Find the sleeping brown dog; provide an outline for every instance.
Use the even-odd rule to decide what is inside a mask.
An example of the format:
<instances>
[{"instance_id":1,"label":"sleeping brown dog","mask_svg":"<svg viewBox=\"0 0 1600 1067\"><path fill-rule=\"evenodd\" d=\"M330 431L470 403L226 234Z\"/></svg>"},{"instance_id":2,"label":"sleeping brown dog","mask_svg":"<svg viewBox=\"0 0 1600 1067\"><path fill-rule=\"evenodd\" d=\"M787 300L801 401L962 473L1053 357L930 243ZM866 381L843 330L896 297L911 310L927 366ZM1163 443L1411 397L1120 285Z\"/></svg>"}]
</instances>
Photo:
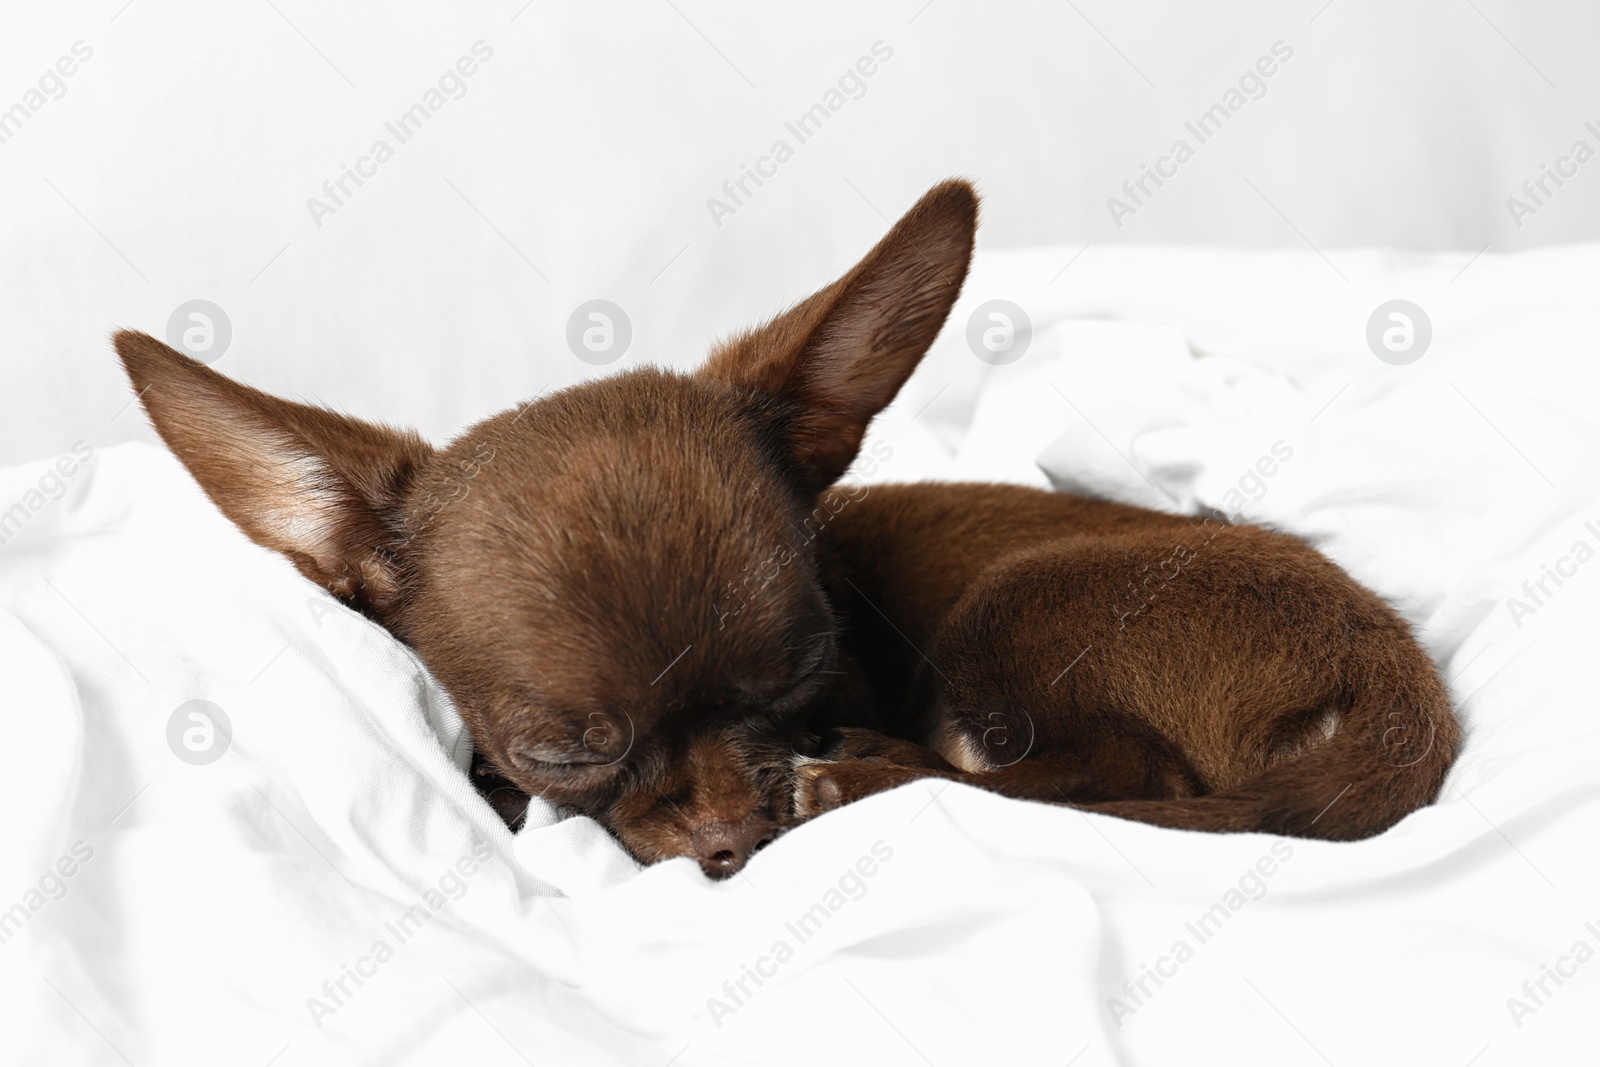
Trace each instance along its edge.
<instances>
[{"instance_id":1,"label":"sleeping brown dog","mask_svg":"<svg viewBox=\"0 0 1600 1067\"><path fill-rule=\"evenodd\" d=\"M1434 798L1457 749L1458 728L1435 667L1394 611L1301 540L1263 529L1002 485L834 486L856 457L870 420L892 400L939 332L963 284L973 244L978 199L965 182L933 188L853 270L763 326L720 346L697 374L642 368L568 389L486 420L440 450L413 435L256 392L138 333L118 333L115 346L157 430L221 510L256 542L285 554L306 576L413 647L456 701L487 767L517 789L598 819L642 862L690 855L713 877L727 877L784 827L840 804L928 775L1170 827L1353 839L1378 833ZM1126 607L1154 567L1162 576L1159 595Z\"/></svg>"}]
</instances>

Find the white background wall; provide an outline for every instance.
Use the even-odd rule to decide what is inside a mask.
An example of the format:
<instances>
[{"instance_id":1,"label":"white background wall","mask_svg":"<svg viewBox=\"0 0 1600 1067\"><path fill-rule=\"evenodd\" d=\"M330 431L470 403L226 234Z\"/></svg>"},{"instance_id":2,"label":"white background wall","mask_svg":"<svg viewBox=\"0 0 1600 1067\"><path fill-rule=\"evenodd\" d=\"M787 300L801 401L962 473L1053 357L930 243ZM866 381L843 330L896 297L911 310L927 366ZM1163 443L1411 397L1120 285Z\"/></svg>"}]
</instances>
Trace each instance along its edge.
<instances>
[{"instance_id":1,"label":"white background wall","mask_svg":"<svg viewBox=\"0 0 1600 1067\"><path fill-rule=\"evenodd\" d=\"M626 309L635 336L619 367L645 361L692 365L714 337L765 316L846 268L926 186L952 173L976 178L987 197L980 248L1059 244L1076 271L1093 271L1094 247L1123 242L1335 248L1374 245L1498 252L1600 237L1600 160L1588 164L1518 229L1505 201L1581 137L1600 150L1600 63L1600 6L1566 0L1306 0L982 3L977 0L755 4L701 0L332 5L301 0L102 0L80 4L7 4L0 18L0 109L16 104L80 40L94 53L0 148L0 463L53 455L81 437L99 445L147 434L105 340L120 325L162 334L177 305L201 297L225 309L234 338L215 366L255 385L418 427L437 440L519 398L600 372L567 350L565 324L578 303L603 297ZM1294 54L1148 204L1115 227L1105 203L1281 39ZM784 128L880 41L894 53L811 141L799 146ZM494 56L404 145L384 129L481 40ZM706 202L781 136L795 157L719 226ZM383 136L396 154L319 227L306 202Z\"/></svg>"}]
</instances>

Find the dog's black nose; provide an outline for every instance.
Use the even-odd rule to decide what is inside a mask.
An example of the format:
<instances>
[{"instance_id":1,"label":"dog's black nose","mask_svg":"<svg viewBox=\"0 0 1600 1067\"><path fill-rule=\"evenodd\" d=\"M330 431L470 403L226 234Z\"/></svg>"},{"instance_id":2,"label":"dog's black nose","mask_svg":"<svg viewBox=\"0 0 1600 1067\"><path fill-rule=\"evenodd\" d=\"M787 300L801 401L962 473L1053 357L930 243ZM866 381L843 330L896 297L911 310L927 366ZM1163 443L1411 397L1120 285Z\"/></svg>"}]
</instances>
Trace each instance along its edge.
<instances>
[{"instance_id":1,"label":"dog's black nose","mask_svg":"<svg viewBox=\"0 0 1600 1067\"><path fill-rule=\"evenodd\" d=\"M776 836L778 828L772 821L756 812L739 821L716 820L704 823L692 832L691 841L695 855L706 874L715 879L726 878L740 870L752 855Z\"/></svg>"}]
</instances>

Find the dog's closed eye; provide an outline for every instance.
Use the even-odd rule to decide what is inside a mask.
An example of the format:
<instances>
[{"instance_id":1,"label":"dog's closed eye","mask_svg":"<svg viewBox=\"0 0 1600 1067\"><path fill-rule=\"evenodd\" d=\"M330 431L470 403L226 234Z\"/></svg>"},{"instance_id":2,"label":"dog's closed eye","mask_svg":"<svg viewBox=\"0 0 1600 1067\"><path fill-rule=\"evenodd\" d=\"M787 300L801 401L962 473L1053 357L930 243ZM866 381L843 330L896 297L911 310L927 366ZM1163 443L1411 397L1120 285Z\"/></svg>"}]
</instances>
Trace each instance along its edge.
<instances>
[{"instance_id":1,"label":"dog's closed eye","mask_svg":"<svg viewBox=\"0 0 1600 1067\"><path fill-rule=\"evenodd\" d=\"M593 752L576 753L566 749L550 750L541 745L536 752L524 747L513 747L504 758L506 775L523 791L562 805L598 804L608 797L614 797L630 777L627 760L603 760Z\"/></svg>"},{"instance_id":2,"label":"dog's closed eye","mask_svg":"<svg viewBox=\"0 0 1600 1067\"><path fill-rule=\"evenodd\" d=\"M804 656L793 674L787 681L768 686L763 693L751 687L750 699L769 715L781 715L800 708L820 691L827 682L838 673L833 669L837 654L836 636L830 631L816 633L806 640Z\"/></svg>"},{"instance_id":3,"label":"dog's closed eye","mask_svg":"<svg viewBox=\"0 0 1600 1067\"><path fill-rule=\"evenodd\" d=\"M624 760L633 748L635 736L632 718L623 711L593 710L586 713L566 716L540 716L566 725L557 736L538 736L513 742L510 747L512 757L536 770L545 767L603 766L617 764Z\"/></svg>"},{"instance_id":4,"label":"dog's closed eye","mask_svg":"<svg viewBox=\"0 0 1600 1067\"><path fill-rule=\"evenodd\" d=\"M558 744L543 744L530 747L524 747L513 750L512 755L519 762L529 765L531 769L566 769L608 765L617 762L612 756L588 747L576 747Z\"/></svg>"}]
</instances>

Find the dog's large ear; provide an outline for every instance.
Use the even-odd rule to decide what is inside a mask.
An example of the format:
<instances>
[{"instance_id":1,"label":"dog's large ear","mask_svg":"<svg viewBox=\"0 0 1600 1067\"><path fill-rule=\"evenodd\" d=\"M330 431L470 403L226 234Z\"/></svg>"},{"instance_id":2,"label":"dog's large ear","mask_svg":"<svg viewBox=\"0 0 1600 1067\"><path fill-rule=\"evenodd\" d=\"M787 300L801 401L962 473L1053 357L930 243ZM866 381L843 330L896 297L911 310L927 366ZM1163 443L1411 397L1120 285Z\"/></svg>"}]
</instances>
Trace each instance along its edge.
<instances>
[{"instance_id":1,"label":"dog's large ear","mask_svg":"<svg viewBox=\"0 0 1600 1067\"><path fill-rule=\"evenodd\" d=\"M969 183L949 180L931 189L849 273L759 328L719 345L700 374L703 378L739 387L776 400L789 455L806 492L819 492L840 477L855 458L869 421L891 402L936 337L957 298L968 269L977 221L978 197Z\"/></svg>"},{"instance_id":2,"label":"dog's large ear","mask_svg":"<svg viewBox=\"0 0 1600 1067\"><path fill-rule=\"evenodd\" d=\"M414 433L393 430L315 407L285 401L237 383L143 333L123 331L113 341L131 382L157 431L221 511L255 542L286 555L305 576L346 602L381 619L400 593L394 559L405 534L399 508L405 487L433 450Z\"/></svg>"}]
</instances>

